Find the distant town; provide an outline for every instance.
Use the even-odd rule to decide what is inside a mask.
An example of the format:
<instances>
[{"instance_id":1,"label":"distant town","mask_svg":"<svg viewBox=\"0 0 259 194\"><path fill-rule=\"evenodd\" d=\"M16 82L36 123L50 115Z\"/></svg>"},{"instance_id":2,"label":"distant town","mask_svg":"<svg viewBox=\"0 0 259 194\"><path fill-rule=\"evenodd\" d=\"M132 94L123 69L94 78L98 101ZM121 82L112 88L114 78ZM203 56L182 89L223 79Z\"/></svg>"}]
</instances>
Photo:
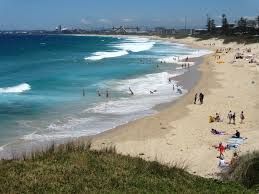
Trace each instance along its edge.
<instances>
[{"instance_id":1,"label":"distant town","mask_svg":"<svg viewBox=\"0 0 259 194\"><path fill-rule=\"evenodd\" d=\"M234 23L229 23L227 18L225 14L222 14L222 25L216 25L214 19L207 16L207 22L205 28L187 28L185 22L185 28L178 29L174 28L158 27L149 28L145 27L133 26L114 26L109 28L95 29L89 30L77 28L69 28L59 25L53 30L28 30L30 31L24 30L12 30L0 31L0 34L27 34L31 35L36 34L89 34L112 35L156 35L161 36L186 35L204 35L208 34L213 35L244 35L246 34L258 36L259 32L259 16L255 17L254 19L242 17Z\"/></svg>"},{"instance_id":2,"label":"distant town","mask_svg":"<svg viewBox=\"0 0 259 194\"><path fill-rule=\"evenodd\" d=\"M77 28L72 28L62 27L60 24L56 29L51 31L45 30L29 30L31 31L24 30L0 31L0 34L93 34L114 35L116 34L121 35L173 35L177 33L186 33L188 34L193 32L193 29L181 29L175 30L177 29L171 28L159 27L149 28L134 26L113 26L112 28L108 28L98 29L88 30Z\"/></svg>"}]
</instances>

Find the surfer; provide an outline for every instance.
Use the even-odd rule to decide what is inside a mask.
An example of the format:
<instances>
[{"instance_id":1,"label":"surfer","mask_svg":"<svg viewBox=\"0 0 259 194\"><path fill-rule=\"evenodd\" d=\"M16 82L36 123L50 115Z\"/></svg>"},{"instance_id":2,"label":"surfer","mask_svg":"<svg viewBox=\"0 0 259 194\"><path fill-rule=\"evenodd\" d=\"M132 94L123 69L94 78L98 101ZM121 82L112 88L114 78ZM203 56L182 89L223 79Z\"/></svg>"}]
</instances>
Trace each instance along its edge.
<instances>
[{"instance_id":1,"label":"surfer","mask_svg":"<svg viewBox=\"0 0 259 194\"><path fill-rule=\"evenodd\" d=\"M131 94L131 95L135 95L134 94L130 87L129 86L129 90Z\"/></svg>"}]
</instances>

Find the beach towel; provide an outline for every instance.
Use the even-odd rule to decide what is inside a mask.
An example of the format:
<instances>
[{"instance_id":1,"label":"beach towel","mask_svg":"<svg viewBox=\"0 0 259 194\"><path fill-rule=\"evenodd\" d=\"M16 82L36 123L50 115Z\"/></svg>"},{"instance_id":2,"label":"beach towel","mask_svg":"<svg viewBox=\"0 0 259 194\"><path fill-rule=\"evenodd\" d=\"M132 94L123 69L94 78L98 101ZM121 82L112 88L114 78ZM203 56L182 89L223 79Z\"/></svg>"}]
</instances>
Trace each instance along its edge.
<instances>
[{"instance_id":1,"label":"beach towel","mask_svg":"<svg viewBox=\"0 0 259 194\"><path fill-rule=\"evenodd\" d=\"M227 142L227 144L235 144L240 145L244 143L244 140L247 138L230 138Z\"/></svg>"},{"instance_id":2,"label":"beach towel","mask_svg":"<svg viewBox=\"0 0 259 194\"><path fill-rule=\"evenodd\" d=\"M228 134L224 131L220 131L214 132L216 131L212 131L210 132L214 135L226 135Z\"/></svg>"},{"instance_id":3,"label":"beach towel","mask_svg":"<svg viewBox=\"0 0 259 194\"><path fill-rule=\"evenodd\" d=\"M236 150L239 146L239 144L235 144L231 143L226 145L228 146L226 148L229 150Z\"/></svg>"}]
</instances>

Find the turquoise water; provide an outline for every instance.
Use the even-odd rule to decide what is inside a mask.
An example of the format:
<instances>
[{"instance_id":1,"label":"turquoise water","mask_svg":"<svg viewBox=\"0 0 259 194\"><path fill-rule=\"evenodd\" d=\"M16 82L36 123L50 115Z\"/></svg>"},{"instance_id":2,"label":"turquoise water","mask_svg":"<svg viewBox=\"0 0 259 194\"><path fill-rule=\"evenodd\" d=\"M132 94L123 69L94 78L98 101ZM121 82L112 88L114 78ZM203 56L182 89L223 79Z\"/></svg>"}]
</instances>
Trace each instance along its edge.
<instances>
[{"instance_id":1,"label":"turquoise water","mask_svg":"<svg viewBox=\"0 0 259 194\"><path fill-rule=\"evenodd\" d=\"M194 54L194 50L181 45L135 37L109 37L93 36L23 35L0 35L0 146L7 151L8 145L15 144L19 145L27 142L34 143L95 134L137 118L154 113L153 107L157 104L170 101L180 96L177 92L172 90L172 84L167 83L169 77L185 73L175 64L166 64L159 62L171 56L190 56ZM134 97L129 94L129 86L134 91ZM157 90L156 94L150 95L150 90ZM107 89L110 97L106 98ZM96 95L98 90L102 96Z\"/></svg>"}]
</instances>

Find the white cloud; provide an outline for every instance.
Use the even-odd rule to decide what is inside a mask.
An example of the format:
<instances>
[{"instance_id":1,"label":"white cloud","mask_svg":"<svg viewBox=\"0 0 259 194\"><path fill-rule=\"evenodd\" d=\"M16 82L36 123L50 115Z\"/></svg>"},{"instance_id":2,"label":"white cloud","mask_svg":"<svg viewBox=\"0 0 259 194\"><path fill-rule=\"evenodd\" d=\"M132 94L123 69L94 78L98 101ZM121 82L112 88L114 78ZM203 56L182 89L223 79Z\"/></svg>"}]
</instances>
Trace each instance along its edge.
<instances>
[{"instance_id":1,"label":"white cloud","mask_svg":"<svg viewBox=\"0 0 259 194\"><path fill-rule=\"evenodd\" d=\"M249 20L253 20L257 17L255 16L245 16L243 17Z\"/></svg>"},{"instance_id":2,"label":"white cloud","mask_svg":"<svg viewBox=\"0 0 259 194\"><path fill-rule=\"evenodd\" d=\"M134 20L130 18L125 18L121 20L124 22L132 22Z\"/></svg>"},{"instance_id":3,"label":"white cloud","mask_svg":"<svg viewBox=\"0 0 259 194\"><path fill-rule=\"evenodd\" d=\"M97 21L101 23L106 23L107 24L112 22L108 19L102 18Z\"/></svg>"},{"instance_id":4,"label":"white cloud","mask_svg":"<svg viewBox=\"0 0 259 194\"><path fill-rule=\"evenodd\" d=\"M81 19L81 23L82 23L86 25L88 25L92 23L92 22L84 18Z\"/></svg>"}]
</instances>

